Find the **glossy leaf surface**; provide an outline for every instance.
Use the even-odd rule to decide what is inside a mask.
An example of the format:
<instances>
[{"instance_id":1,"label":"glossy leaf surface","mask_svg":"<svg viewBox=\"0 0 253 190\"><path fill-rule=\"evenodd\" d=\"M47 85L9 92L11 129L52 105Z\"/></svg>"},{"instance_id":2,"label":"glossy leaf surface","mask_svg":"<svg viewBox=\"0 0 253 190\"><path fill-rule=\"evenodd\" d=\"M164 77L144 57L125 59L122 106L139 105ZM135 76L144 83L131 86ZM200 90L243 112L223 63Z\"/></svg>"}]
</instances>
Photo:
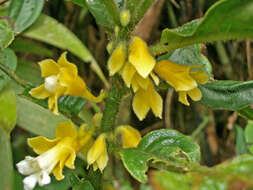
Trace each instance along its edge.
<instances>
[{"instance_id":1,"label":"glossy leaf surface","mask_svg":"<svg viewBox=\"0 0 253 190\"><path fill-rule=\"evenodd\" d=\"M203 96L200 102L204 105L210 108L215 109L217 109L238 110L248 106L248 105L252 104L253 100L252 98L253 96L253 81L242 82L236 81L217 81L213 82L209 82L203 85L199 85L199 87L201 91Z\"/></svg>"},{"instance_id":2,"label":"glossy leaf surface","mask_svg":"<svg viewBox=\"0 0 253 190\"><path fill-rule=\"evenodd\" d=\"M139 181L143 183L147 182L147 177L145 174L148 168L148 163L151 163L159 167L164 164L166 167L171 168L178 169L187 168L190 163L197 163L200 159L200 151L198 146L188 137L174 130L167 130L164 129L151 132L142 138L137 148L125 149L121 151L121 158L124 165L131 175Z\"/></svg>"},{"instance_id":3,"label":"glossy leaf surface","mask_svg":"<svg viewBox=\"0 0 253 190\"><path fill-rule=\"evenodd\" d=\"M208 10L203 18L195 20L186 24L181 27L174 29L166 29L162 32L161 41L162 44L166 44L166 51L169 51L186 46L197 43L205 43L220 40L240 39L253 38L253 28L252 24L253 10L253 2L248 0L221 0L215 4Z\"/></svg>"}]
</instances>

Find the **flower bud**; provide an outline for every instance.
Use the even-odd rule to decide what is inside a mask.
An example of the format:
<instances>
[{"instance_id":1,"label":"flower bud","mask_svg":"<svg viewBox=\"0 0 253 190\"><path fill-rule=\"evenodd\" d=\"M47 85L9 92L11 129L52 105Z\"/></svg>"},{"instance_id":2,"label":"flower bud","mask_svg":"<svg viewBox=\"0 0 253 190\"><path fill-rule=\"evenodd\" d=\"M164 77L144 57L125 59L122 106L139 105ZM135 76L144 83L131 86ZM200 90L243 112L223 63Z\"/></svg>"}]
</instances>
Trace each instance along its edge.
<instances>
[{"instance_id":1,"label":"flower bud","mask_svg":"<svg viewBox=\"0 0 253 190\"><path fill-rule=\"evenodd\" d=\"M113 49L114 43L112 41L108 43L106 47L108 53L111 54Z\"/></svg>"},{"instance_id":2,"label":"flower bud","mask_svg":"<svg viewBox=\"0 0 253 190\"><path fill-rule=\"evenodd\" d=\"M130 13L128 10L123 10L120 15L120 21L122 26L124 27L128 25L130 21L130 16L131 18Z\"/></svg>"}]
</instances>

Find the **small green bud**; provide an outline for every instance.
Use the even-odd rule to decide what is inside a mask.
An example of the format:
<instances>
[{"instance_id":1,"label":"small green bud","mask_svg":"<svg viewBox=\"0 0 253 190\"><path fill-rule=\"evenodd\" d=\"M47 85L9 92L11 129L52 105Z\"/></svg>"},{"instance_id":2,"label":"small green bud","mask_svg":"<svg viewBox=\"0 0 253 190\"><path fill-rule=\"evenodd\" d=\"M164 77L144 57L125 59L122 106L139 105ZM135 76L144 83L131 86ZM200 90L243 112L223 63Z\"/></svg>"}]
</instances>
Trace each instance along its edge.
<instances>
[{"instance_id":1,"label":"small green bud","mask_svg":"<svg viewBox=\"0 0 253 190\"><path fill-rule=\"evenodd\" d=\"M112 41L108 43L106 47L107 50L109 54L111 54L113 49L114 43Z\"/></svg>"},{"instance_id":2,"label":"small green bud","mask_svg":"<svg viewBox=\"0 0 253 190\"><path fill-rule=\"evenodd\" d=\"M130 16L131 18L130 13L128 10L123 10L120 15L120 21L122 26L124 27L128 25L130 21Z\"/></svg>"}]
</instances>

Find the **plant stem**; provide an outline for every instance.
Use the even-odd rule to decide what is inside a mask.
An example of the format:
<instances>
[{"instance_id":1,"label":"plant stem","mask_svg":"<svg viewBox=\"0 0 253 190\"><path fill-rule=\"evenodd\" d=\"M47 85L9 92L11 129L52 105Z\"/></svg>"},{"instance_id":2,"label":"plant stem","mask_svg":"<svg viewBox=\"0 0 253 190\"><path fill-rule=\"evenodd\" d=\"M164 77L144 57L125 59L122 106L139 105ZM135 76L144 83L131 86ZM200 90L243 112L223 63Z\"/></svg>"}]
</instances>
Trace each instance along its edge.
<instances>
[{"instance_id":1,"label":"plant stem","mask_svg":"<svg viewBox=\"0 0 253 190\"><path fill-rule=\"evenodd\" d=\"M166 53L170 52L169 51L166 45L165 45L161 43L156 43L158 44L155 44L149 47L149 49L152 55L155 56Z\"/></svg>"},{"instance_id":2,"label":"plant stem","mask_svg":"<svg viewBox=\"0 0 253 190\"><path fill-rule=\"evenodd\" d=\"M114 76L112 79L111 87L108 93L108 96L105 101L105 107L102 120L101 128L101 132L107 132L111 131L114 127L116 118L119 108L120 103L122 98L124 94L126 94L128 90L122 82L120 78L118 76Z\"/></svg>"},{"instance_id":3,"label":"plant stem","mask_svg":"<svg viewBox=\"0 0 253 190\"><path fill-rule=\"evenodd\" d=\"M14 73L7 68L0 64L0 69L4 72L12 79L17 83L23 87L26 88L28 87L27 83L21 79L16 75L14 74L16 73Z\"/></svg>"},{"instance_id":4,"label":"plant stem","mask_svg":"<svg viewBox=\"0 0 253 190\"><path fill-rule=\"evenodd\" d=\"M191 136L193 139L196 139L197 135L199 135L199 134L206 126L208 122L208 117L204 117L204 119L203 120L197 128L196 131L195 129Z\"/></svg>"}]
</instances>

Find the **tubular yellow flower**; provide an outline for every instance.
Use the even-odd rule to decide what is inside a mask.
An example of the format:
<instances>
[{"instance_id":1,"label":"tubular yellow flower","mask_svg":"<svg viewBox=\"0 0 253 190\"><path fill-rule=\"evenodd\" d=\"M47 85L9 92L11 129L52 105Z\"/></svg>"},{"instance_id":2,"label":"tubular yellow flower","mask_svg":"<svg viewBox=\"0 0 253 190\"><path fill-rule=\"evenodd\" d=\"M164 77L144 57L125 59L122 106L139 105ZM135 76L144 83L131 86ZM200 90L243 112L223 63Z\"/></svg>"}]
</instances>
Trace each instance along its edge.
<instances>
[{"instance_id":1,"label":"tubular yellow flower","mask_svg":"<svg viewBox=\"0 0 253 190\"><path fill-rule=\"evenodd\" d=\"M103 170L106 166L109 158L108 157L106 146L106 135L103 133L102 135L101 133L94 143L90 149L87 155L88 168L92 163L93 165L93 169L96 170L99 168L102 173Z\"/></svg>"},{"instance_id":2,"label":"tubular yellow flower","mask_svg":"<svg viewBox=\"0 0 253 190\"><path fill-rule=\"evenodd\" d=\"M133 109L139 120L143 120L146 116L149 110L152 109L154 115L160 118L162 118L163 101L159 94L156 92L152 83L150 79L147 88L148 89L139 88L137 92L135 94L133 100Z\"/></svg>"},{"instance_id":3,"label":"tubular yellow flower","mask_svg":"<svg viewBox=\"0 0 253 190\"><path fill-rule=\"evenodd\" d=\"M174 87L176 91L185 91L190 90L196 87L197 87L197 82L190 76L190 72L191 66L180 65L169 61L167 60L163 60L159 62L157 62L157 63L154 69L154 70L161 78L165 79L167 83Z\"/></svg>"},{"instance_id":4,"label":"tubular yellow flower","mask_svg":"<svg viewBox=\"0 0 253 190\"><path fill-rule=\"evenodd\" d=\"M58 124L55 134L56 139L48 139L42 136L40 136L28 139L28 145L33 148L34 151L40 155L35 158L28 156L23 160L17 163L17 168L20 173L24 175L29 175L23 181L25 190L29 190L34 188L37 182L41 186L45 185L50 183L50 178L49 174L53 173L57 180L61 180L65 177L62 173L63 167L65 166L71 169L75 169L74 163L76 156L77 149L76 142L77 132L74 126L71 122L63 122Z\"/></svg>"},{"instance_id":5,"label":"tubular yellow flower","mask_svg":"<svg viewBox=\"0 0 253 190\"><path fill-rule=\"evenodd\" d=\"M120 133L122 136L122 142L123 148L132 148L137 147L141 139L141 135L138 130L137 130L130 126L119 126L116 130L116 134Z\"/></svg>"},{"instance_id":6,"label":"tubular yellow flower","mask_svg":"<svg viewBox=\"0 0 253 190\"><path fill-rule=\"evenodd\" d=\"M117 72L121 69L125 62L126 58L125 47L123 43L119 44L113 52L111 56L108 61L108 68L110 76L114 75Z\"/></svg>"},{"instance_id":7,"label":"tubular yellow flower","mask_svg":"<svg viewBox=\"0 0 253 190\"><path fill-rule=\"evenodd\" d=\"M197 88L198 84L204 84L208 81L208 77L206 73L203 71L199 70L195 71L190 71L199 67L197 66L189 66L181 65L171 62L167 60L163 60L159 62L155 66L154 70L161 78L165 79L168 84L169 84L176 89L175 90L179 92L179 101L184 104L189 106L190 105L186 96L189 95L193 101L198 101L202 98L202 94L198 87Z\"/></svg>"},{"instance_id":8,"label":"tubular yellow flower","mask_svg":"<svg viewBox=\"0 0 253 190\"><path fill-rule=\"evenodd\" d=\"M144 78L145 78L150 74L154 67L156 62L155 60L150 54L148 50L147 44L140 38L136 36L135 36L132 41L129 47L129 61L135 68L140 75Z\"/></svg>"},{"instance_id":9,"label":"tubular yellow flower","mask_svg":"<svg viewBox=\"0 0 253 190\"><path fill-rule=\"evenodd\" d=\"M40 62L39 63L41 70L42 77L45 78L45 82L37 88L33 88L29 93L34 97L39 99L43 99L48 98L48 107L53 113L58 114L58 98L63 95L79 96L87 99L94 102L98 102L102 100L104 96L104 93L101 93L97 98L93 95L87 90L85 82L78 75L78 71L76 66L68 61L67 62L66 56L67 52L64 52L56 63L53 59L47 59Z\"/></svg>"},{"instance_id":10,"label":"tubular yellow flower","mask_svg":"<svg viewBox=\"0 0 253 190\"><path fill-rule=\"evenodd\" d=\"M135 94L133 102L133 109L135 113L140 120L144 119L151 107L154 114L161 118L162 112L162 99L158 93L155 91L151 78L157 86L159 83L159 79L153 72L156 62L155 60L149 52L147 44L139 37L135 36L129 45L128 53L129 55L127 60L126 46L124 43L120 43L113 52L109 59L108 64L109 74L113 75L118 72L122 77L123 80L128 88L132 87Z\"/></svg>"}]
</instances>

